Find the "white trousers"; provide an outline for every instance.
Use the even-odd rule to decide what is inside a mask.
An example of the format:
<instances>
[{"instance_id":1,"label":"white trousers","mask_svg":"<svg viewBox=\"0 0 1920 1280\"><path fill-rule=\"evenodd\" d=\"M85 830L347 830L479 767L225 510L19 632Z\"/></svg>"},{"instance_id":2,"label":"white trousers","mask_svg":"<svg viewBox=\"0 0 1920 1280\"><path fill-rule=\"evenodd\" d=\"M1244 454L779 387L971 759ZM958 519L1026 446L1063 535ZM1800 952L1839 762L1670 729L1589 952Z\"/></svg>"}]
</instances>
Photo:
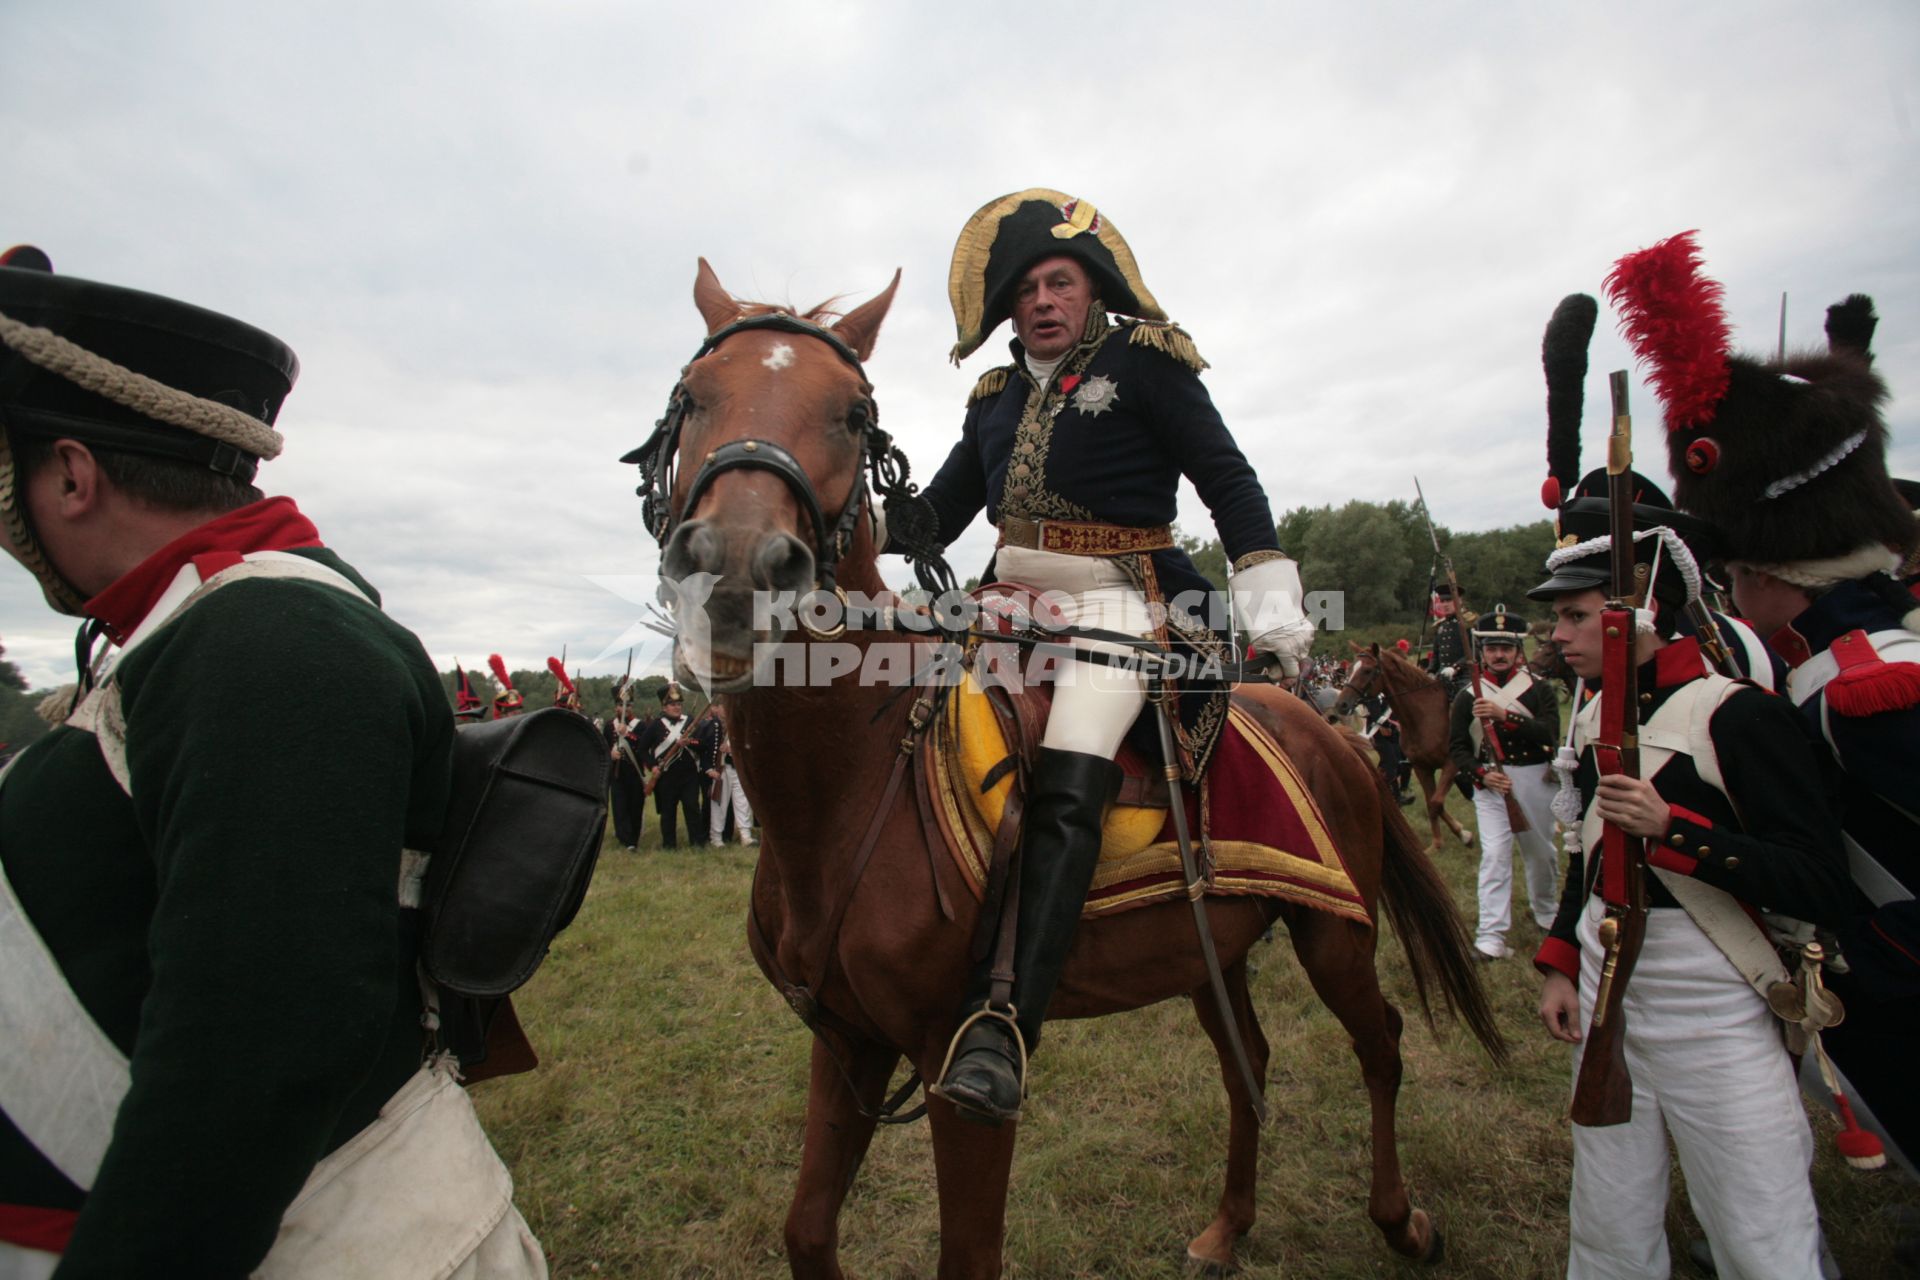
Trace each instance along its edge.
<instances>
[{"instance_id":1,"label":"white trousers","mask_svg":"<svg viewBox=\"0 0 1920 1280\"><path fill-rule=\"evenodd\" d=\"M0 1280L49 1280L60 1260L59 1255L38 1250L29 1249L0 1241Z\"/></svg>"},{"instance_id":2,"label":"white trousers","mask_svg":"<svg viewBox=\"0 0 1920 1280\"><path fill-rule=\"evenodd\" d=\"M1548 765L1507 766L1506 772L1513 782L1515 796L1532 828L1517 835L1512 831L1503 797L1489 789L1475 788L1474 801L1482 845L1478 876L1478 919L1474 946L1485 955L1504 956L1510 952L1505 938L1512 922L1513 855L1517 849L1523 864L1530 911L1542 933L1551 927L1558 908L1558 861L1551 835L1553 818L1550 806L1557 784Z\"/></svg>"},{"instance_id":3,"label":"white trousers","mask_svg":"<svg viewBox=\"0 0 1920 1280\"><path fill-rule=\"evenodd\" d=\"M1665 1218L1669 1189L1669 1136L1678 1152L1694 1213L1706 1232L1721 1280L1819 1280L1819 1231L1809 1177L1814 1143L1777 1021L1760 998L1682 909L1651 910L1645 943L1624 997L1625 1057L1633 1082L1631 1122L1602 1128L1572 1127L1574 1155L1569 1217L1568 1280L1666 1280L1670 1273ZM1603 909L1592 897L1577 929L1581 950L1581 1027L1589 1027L1602 963L1596 928ZM1573 1054L1576 1079L1583 1046Z\"/></svg>"},{"instance_id":4,"label":"white trousers","mask_svg":"<svg viewBox=\"0 0 1920 1280\"><path fill-rule=\"evenodd\" d=\"M751 840L753 821L752 808L739 780L735 766L727 764L721 767L716 796L710 803L709 842L716 845L722 841L729 804L736 807L735 827L743 844Z\"/></svg>"},{"instance_id":5,"label":"white trousers","mask_svg":"<svg viewBox=\"0 0 1920 1280\"><path fill-rule=\"evenodd\" d=\"M996 575L1003 580L1025 584L1047 593L1060 610L1060 620L1070 625L1104 629L1144 638L1153 634L1146 600L1120 567L1109 559L1003 546L997 554ZM1139 675L1102 664L1069 659L1057 663L1052 705L1041 746L1112 758L1145 703L1146 683ZM1126 652L1122 646L1075 640L1076 647Z\"/></svg>"}]
</instances>

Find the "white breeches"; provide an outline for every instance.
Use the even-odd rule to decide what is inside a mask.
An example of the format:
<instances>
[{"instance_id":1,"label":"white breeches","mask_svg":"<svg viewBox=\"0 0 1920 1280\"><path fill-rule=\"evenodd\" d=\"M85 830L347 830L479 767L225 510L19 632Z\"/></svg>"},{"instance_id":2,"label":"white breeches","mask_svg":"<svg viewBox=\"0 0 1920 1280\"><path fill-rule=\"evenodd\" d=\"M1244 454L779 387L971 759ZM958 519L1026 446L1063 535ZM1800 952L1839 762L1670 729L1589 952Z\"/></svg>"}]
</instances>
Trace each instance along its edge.
<instances>
[{"instance_id":1,"label":"white breeches","mask_svg":"<svg viewBox=\"0 0 1920 1280\"><path fill-rule=\"evenodd\" d=\"M1550 804L1558 783L1547 764L1510 766L1505 770L1514 783L1514 793L1532 828L1516 835L1511 829L1504 799L1492 790L1475 788L1474 799L1482 845L1478 877L1478 920L1474 945L1486 955L1506 955L1506 935L1510 927L1515 845L1523 863L1530 911L1542 933L1551 927L1558 908L1557 885L1558 862L1551 834L1553 819Z\"/></svg>"},{"instance_id":2,"label":"white breeches","mask_svg":"<svg viewBox=\"0 0 1920 1280\"><path fill-rule=\"evenodd\" d=\"M1665 1280L1670 1275L1665 1213L1669 1190L1668 1136L1677 1150L1694 1211L1709 1240L1721 1280L1816 1280L1820 1275L1818 1226L1809 1178L1814 1143L1776 1018L1728 960L1681 909L1650 910L1645 944L1624 996L1627 1064L1633 1081L1632 1118L1628 1124L1598 1128L1572 1126L1574 1157L1570 1208L1568 1280ZM1603 908L1595 896L1577 928L1581 949L1581 1027L1589 1027L1602 962L1596 927Z\"/></svg>"},{"instance_id":3,"label":"white breeches","mask_svg":"<svg viewBox=\"0 0 1920 1280\"><path fill-rule=\"evenodd\" d=\"M1120 567L1111 560L1004 546L997 555L996 576L1052 593L1066 624L1108 630L1145 638L1153 634L1146 600ZM1111 760L1145 703L1145 682L1139 675L1100 664L1068 659L1055 664L1053 703L1041 744L1045 748L1099 755ZM1124 652L1123 646L1075 640L1075 646Z\"/></svg>"},{"instance_id":4,"label":"white breeches","mask_svg":"<svg viewBox=\"0 0 1920 1280\"><path fill-rule=\"evenodd\" d=\"M710 804L709 836L712 843L722 840L729 805L736 806L735 815L736 830L743 842L751 837L753 822L752 808L739 780L736 768L732 765L723 765L715 797Z\"/></svg>"}]
</instances>

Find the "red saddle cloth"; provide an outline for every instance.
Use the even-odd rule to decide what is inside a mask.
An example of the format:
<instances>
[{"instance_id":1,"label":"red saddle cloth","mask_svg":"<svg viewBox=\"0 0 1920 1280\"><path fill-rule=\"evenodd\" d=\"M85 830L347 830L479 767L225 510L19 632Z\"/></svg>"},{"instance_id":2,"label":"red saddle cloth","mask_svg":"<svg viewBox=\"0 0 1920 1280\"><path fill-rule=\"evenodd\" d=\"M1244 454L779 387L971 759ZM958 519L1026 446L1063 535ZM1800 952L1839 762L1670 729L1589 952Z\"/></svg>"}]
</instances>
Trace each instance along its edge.
<instances>
[{"instance_id":1,"label":"red saddle cloth","mask_svg":"<svg viewBox=\"0 0 1920 1280\"><path fill-rule=\"evenodd\" d=\"M1371 916L1300 774L1277 742L1244 708L1232 704L1205 776L1204 805L1193 787L1182 788L1189 830L1209 893L1279 897L1371 925ZM953 692L922 764L949 849L977 898L982 896L995 835L1014 782L1003 762L1011 750L1001 719L989 705L986 691L969 680ZM1127 779L1106 823L1104 844L1083 915L1095 917L1184 896L1186 887L1166 798L1163 767L1125 746L1116 758ZM1045 685L1024 687L1013 695L1020 734L1032 747L1039 740L1051 695Z\"/></svg>"}]
</instances>

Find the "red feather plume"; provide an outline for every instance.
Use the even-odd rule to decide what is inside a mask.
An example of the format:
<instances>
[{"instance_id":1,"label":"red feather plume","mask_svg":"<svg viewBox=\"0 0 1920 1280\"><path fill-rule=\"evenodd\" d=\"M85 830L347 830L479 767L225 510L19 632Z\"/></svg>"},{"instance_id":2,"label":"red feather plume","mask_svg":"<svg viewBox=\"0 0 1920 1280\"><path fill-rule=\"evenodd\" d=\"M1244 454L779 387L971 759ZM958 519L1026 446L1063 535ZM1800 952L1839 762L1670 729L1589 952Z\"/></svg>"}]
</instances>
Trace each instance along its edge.
<instances>
[{"instance_id":1,"label":"red feather plume","mask_svg":"<svg viewBox=\"0 0 1920 1280\"><path fill-rule=\"evenodd\" d=\"M1670 431L1710 422L1729 385L1730 330L1722 302L1723 286L1700 273L1701 258L1691 230L1620 258L1603 284L1609 300L1621 312L1620 327L1639 359L1652 365L1650 381L1666 407L1666 424Z\"/></svg>"},{"instance_id":2,"label":"red feather plume","mask_svg":"<svg viewBox=\"0 0 1920 1280\"><path fill-rule=\"evenodd\" d=\"M491 654L488 660L489 666L497 680L504 690L512 690L513 686L508 674L505 662L500 654Z\"/></svg>"},{"instance_id":3,"label":"red feather plume","mask_svg":"<svg viewBox=\"0 0 1920 1280\"><path fill-rule=\"evenodd\" d=\"M547 660L548 668L556 678L561 688L568 694L572 694L576 692L574 684L568 676L562 663L558 658L550 656Z\"/></svg>"}]
</instances>

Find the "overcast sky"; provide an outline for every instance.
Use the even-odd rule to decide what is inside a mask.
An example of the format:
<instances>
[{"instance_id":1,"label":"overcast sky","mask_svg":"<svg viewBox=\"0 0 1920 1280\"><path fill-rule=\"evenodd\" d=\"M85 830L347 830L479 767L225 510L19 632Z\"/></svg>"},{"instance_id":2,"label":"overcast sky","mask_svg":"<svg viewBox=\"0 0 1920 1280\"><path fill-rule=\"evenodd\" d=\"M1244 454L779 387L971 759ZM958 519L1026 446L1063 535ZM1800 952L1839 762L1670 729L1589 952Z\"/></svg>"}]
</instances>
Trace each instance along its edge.
<instances>
[{"instance_id":1,"label":"overcast sky","mask_svg":"<svg viewBox=\"0 0 1920 1280\"><path fill-rule=\"evenodd\" d=\"M1005 192L1046 185L1091 199L1128 238L1149 286L1214 365L1206 380L1275 506L1411 498L1417 472L1441 522L1463 531L1537 519L1545 463L1540 331L1560 296L1597 289L1615 257L1694 227L1744 348L1772 350L1784 291L1790 345L1822 343L1824 307L1854 290L1875 296L1897 472L1920 475L1920 5L1886 3L1253 5L724 3L171 3L8 0L0 4L0 243L38 243L63 273L149 289L237 315L288 341L304 371L280 418L288 450L261 472L266 491L291 494L444 666L501 651L515 668L601 652L640 612L593 578L624 574L644 589L658 565L619 455L645 437L703 330L690 296L701 254L736 295L809 306L837 295L857 304L905 273L870 369L886 424L925 479L946 455L977 374L1005 358L1005 328L956 371L945 275L954 236L973 209ZM12 566L0 578L0 640L37 686L70 678L72 628ZM1604 310L1587 389L1590 409L1629 357ZM991 532L978 521L950 556L963 576L984 566ZM1657 405L1637 389L1643 457L1657 445ZM1212 537L1206 511L1186 489L1182 528ZM1600 462L1598 418L1589 414L1588 466Z\"/></svg>"}]
</instances>

